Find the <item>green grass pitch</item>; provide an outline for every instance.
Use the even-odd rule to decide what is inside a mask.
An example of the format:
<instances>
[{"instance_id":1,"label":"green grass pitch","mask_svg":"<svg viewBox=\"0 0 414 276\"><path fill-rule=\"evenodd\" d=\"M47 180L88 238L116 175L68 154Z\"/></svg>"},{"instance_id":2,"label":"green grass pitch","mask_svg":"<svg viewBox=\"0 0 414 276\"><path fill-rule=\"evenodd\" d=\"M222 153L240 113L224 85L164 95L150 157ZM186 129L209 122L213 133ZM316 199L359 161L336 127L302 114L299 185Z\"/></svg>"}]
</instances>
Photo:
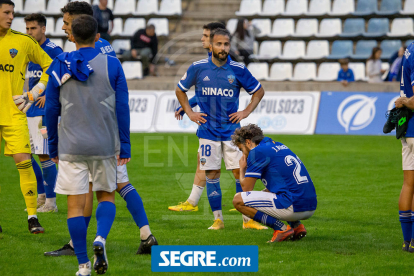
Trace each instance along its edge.
<instances>
[{"instance_id":1,"label":"green grass pitch","mask_svg":"<svg viewBox=\"0 0 414 276\"><path fill-rule=\"evenodd\" d=\"M272 235L272 230L243 230L241 214L230 211L235 188L231 173L223 171L221 181L223 193L223 211L226 229L219 231L206 230L214 220L204 191L198 212L182 213L168 211L167 206L186 200L192 186L196 163L197 137L192 134L131 134L132 159L128 166L130 180L142 197L150 223L151 230L161 245L259 245L259 275L402 275L412 273L414 255L401 251L402 237L398 216L398 200L403 178L401 167L401 143L393 137L359 136L270 136L285 144L299 156L307 168L315 184L318 200L318 208L314 216L304 222L309 235L301 241L267 244ZM66 219L67 208L65 196L57 196L59 212L54 214L38 214L46 233L38 235L30 235L27 229L25 207L19 186L19 176L12 158L0 156L0 225L4 228L0 238L0 276L17 275L74 275L77 270L77 261L75 257L44 257L43 252L57 249L69 241ZM107 275L145 275L151 272L151 256L135 256L139 243L139 232L121 197L116 195L117 212L115 221L108 238L107 249L109 264ZM88 254L92 256L92 243L96 229L96 221L93 214L88 233ZM264 186L258 181L256 185L257 191Z\"/></svg>"}]
</instances>

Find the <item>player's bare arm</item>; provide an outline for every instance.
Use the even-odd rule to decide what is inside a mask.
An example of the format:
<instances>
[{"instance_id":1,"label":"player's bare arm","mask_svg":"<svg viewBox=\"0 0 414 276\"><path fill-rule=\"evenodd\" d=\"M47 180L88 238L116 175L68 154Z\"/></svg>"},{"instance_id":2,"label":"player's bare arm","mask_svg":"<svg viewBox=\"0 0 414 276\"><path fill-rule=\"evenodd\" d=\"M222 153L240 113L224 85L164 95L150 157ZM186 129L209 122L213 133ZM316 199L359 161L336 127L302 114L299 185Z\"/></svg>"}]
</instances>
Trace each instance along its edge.
<instances>
[{"instance_id":1,"label":"player's bare arm","mask_svg":"<svg viewBox=\"0 0 414 276\"><path fill-rule=\"evenodd\" d=\"M177 87L176 90L176 96L180 103L185 113L187 114L191 121L195 122L199 125L206 123L207 121L204 117L208 115L204 113L194 112L191 107L188 100L187 94Z\"/></svg>"},{"instance_id":2,"label":"player's bare arm","mask_svg":"<svg viewBox=\"0 0 414 276\"><path fill-rule=\"evenodd\" d=\"M244 110L230 114L229 118L232 123L238 123L243 119L247 118L255 109L263 97L265 93L263 87L261 87L258 91L254 93L248 105Z\"/></svg>"},{"instance_id":3,"label":"player's bare arm","mask_svg":"<svg viewBox=\"0 0 414 276\"><path fill-rule=\"evenodd\" d=\"M243 191L251 191L253 190L257 179L256 178L248 177L246 179L245 174L247 166L247 158L245 154L243 154L242 157L239 162L240 168L240 183L242 187Z\"/></svg>"}]
</instances>

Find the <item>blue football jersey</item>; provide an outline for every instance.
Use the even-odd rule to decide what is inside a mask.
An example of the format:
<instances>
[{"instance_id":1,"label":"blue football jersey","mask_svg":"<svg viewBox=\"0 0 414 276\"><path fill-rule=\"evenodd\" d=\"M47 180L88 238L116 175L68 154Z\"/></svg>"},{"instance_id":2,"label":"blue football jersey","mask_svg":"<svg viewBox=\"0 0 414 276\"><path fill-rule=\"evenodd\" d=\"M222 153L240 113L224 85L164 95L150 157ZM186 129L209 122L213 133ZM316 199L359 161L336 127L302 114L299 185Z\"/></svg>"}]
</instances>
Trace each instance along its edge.
<instances>
[{"instance_id":1,"label":"blue football jersey","mask_svg":"<svg viewBox=\"0 0 414 276\"><path fill-rule=\"evenodd\" d=\"M294 212L310 211L315 210L317 206L316 192L310 176L306 168L297 155L292 152L288 147L281 143L273 141L271 138L265 137L258 146L251 150L247 159L247 167L245 177L260 178L265 187L271 192L277 195L278 201L275 201L277 208L286 208L293 204Z\"/></svg>"},{"instance_id":2,"label":"blue football jersey","mask_svg":"<svg viewBox=\"0 0 414 276\"><path fill-rule=\"evenodd\" d=\"M242 87L251 95L261 88L260 82L255 79L249 71L243 64L227 59L227 63L220 67L215 66L210 57L208 59L204 59L193 63L179 82L178 86L182 91L186 92L193 86L195 86L195 94L198 106L200 107L201 112L208 115L204 118L208 121L197 128L197 137L215 141L229 141L235 129L239 128L241 124L234 124L229 119L229 115L238 111L240 90Z\"/></svg>"},{"instance_id":3,"label":"blue football jersey","mask_svg":"<svg viewBox=\"0 0 414 276\"><path fill-rule=\"evenodd\" d=\"M101 53L106 54L111 56L116 57L116 54L113 48L109 42L104 39L100 38L96 43L95 41L95 49L98 49Z\"/></svg>"},{"instance_id":4,"label":"blue football jersey","mask_svg":"<svg viewBox=\"0 0 414 276\"><path fill-rule=\"evenodd\" d=\"M402 73L400 87L400 95L409 98L413 96L413 92L414 80L414 43L411 43L405 51L402 61ZM414 137L414 115L408 122L407 131L405 137Z\"/></svg>"},{"instance_id":5,"label":"blue football jersey","mask_svg":"<svg viewBox=\"0 0 414 276\"><path fill-rule=\"evenodd\" d=\"M38 83L43 72L41 66L32 62L29 62L28 67L29 89L29 91ZM53 59L57 56L63 52L63 50L58 46L47 38L46 40L40 47ZM26 113L27 117L31 117L42 116L44 115L44 107L40 108L34 104L33 104Z\"/></svg>"}]
</instances>

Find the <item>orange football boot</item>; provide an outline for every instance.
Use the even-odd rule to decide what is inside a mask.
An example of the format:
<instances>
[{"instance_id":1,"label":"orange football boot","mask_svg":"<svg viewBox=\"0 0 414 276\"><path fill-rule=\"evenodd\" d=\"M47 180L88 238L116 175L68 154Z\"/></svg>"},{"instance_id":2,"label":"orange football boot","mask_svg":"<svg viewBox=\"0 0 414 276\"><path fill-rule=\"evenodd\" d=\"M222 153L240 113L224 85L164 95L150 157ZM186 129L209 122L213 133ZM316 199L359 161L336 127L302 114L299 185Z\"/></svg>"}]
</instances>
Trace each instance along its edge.
<instances>
[{"instance_id":1,"label":"orange football boot","mask_svg":"<svg viewBox=\"0 0 414 276\"><path fill-rule=\"evenodd\" d=\"M272 239L269 241L268 241L269 243L286 241L292 239L294 235L295 232L294 231L289 225L287 225L287 229L284 231L280 230L276 230L274 231Z\"/></svg>"}]
</instances>

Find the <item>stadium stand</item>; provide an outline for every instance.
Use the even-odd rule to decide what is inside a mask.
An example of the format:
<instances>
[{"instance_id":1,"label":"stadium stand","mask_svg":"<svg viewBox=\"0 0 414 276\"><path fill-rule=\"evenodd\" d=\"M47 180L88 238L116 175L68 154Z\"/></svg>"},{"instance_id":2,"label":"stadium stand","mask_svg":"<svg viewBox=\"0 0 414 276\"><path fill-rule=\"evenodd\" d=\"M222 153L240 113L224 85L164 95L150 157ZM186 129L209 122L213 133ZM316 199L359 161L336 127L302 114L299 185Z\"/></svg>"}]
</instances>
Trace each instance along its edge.
<instances>
[{"instance_id":1,"label":"stadium stand","mask_svg":"<svg viewBox=\"0 0 414 276\"><path fill-rule=\"evenodd\" d=\"M246 16L257 15L261 14L262 9L261 7L262 5L261 0L242 0L241 4L240 5L240 10L236 12L236 15L241 16Z\"/></svg>"},{"instance_id":2,"label":"stadium stand","mask_svg":"<svg viewBox=\"0 0 414 276\"><path fill-rule=\"evenodd\" d=\"M388 18L373 18L368 21L367 32L363 34L363 36L368 37L378 37L385 36L389 31L389 22Z\"/></svg>"},{"instance_id":3,"label":"stadium stand","mask_svg":"<svg viewBox=\"0 0 414 276\"><path fill-rule=\"evenodd\" d=\"M23 17L18 17L20 18L14 18L11 28L14 30L24 33L26 33L26 25Z\"/></svg>"},{"instance_id":4,"label":"stadium stand","mask_svg":"<svg viewBox=\"0 0 414 276\"><path fill-rule=\"evenodd\" d=\"M268 63L264 62L260 62L262 63L250 63L248 66L249 71L250 71L255 78L259 80L265 80L269 78L269 67Z\"/></svg>"},{"instance_id":5,"label":"stadium stand","mask_svg":"<svg viewBox=\"0 0 414 276\"><path fill-rule=\"evenodd\" d=\"M112 42L112 46L114 49L115 53L119 54L123 51L121 50L130 50L131 46L131 43L129 39L117 39Z\"/></svg>"},{"instance_id":6,"label":"stadium stand","mask_svg":"<svg viewBox=\"0 0 414 276\"><path fill-rule=\"evenodd\" d=\"M47 20L46 33L44 33L48 36L53 35L55 31L55 21L54 17L47 17L46 20Z\"/></svg>"},{"instance_id":7,"label":"stadium stand","mask_svg":"<svg viewBox=\"0 0 414 276\"><path fill-rule=\"evenodd\" d=\"M380 48L382 49L382 53L381 58L384 59L389 59L394 53L398 51L398 50L402 45L401 41L399 40L383 40L381 43Z\"/></svg>"},{"instance_id":8,"label":"stadium stand","mask_svg":"<svg viewBox=\"0 0 414 276\"><path fill-rule=\"evenodd\" d=\"M114 16L125 15L129 14L133 14L135 11L136 6L135 5L135 1L133 0L116 0L115 5L113 11Z\"/></svg>"},{"instance_id":9,"label":"stadium stand","mask_svg":"<svg viewBox=\"0 0 414 276\"><path fill-rule=\"evenodd\" d=\"M137 15L146 15L157 14L158 10L158 0L138 0L137 7L137 9L135 13Z\"/></svg>"},{"instance_id":10,"label":"stadium stand","mask_svg":"<svg viewBox=\"0 0 414 276\"><path fill-rule=\"evenodd\" d=\"M151 24L155 26L155 32L157 36L168 36L169 34L169 23L167 18L151 18L148 22L147 24Z\"/></svg>"},{"instance_id":11,"label":"stadium stand","mask_svg":"<svg viewBox=\"0 0 414 276\"><path fill-rule=\"evenodd\" d=\"M365 72L365 63L361 62L357 62L355 63L349 63L349 68L353 70L354 76L355 81L365 81L366 79Z\"/></svg>"},{"instance_id":12,"label":"stadium stand","mask_svg":"<svg viewBox=\"0 0 414 276\"><path fill-rule=\"evenodd\" d=\"M318 20L316 19L299 19L296 26L296 31L293 36L298 37L309 37L317 34L318 32Z\"/></svg>"},{"instance_id":13,"label":"stadium stand","mask_svg":"<svg viewBox=\"0 0 414 276\"><path fill-rule=\"evenodd\" d=\"M279 15L284 13L285 5L285 1L283 0L265 0L263 4L263 8L261 12L260 13L261 16L274 16Z\"/></svg>"},{"instance_id":14,"label":"stadium stand","mask_svg":"<svg viewBox=\"0 0 414 276\"><path fill-rule=\"evenodd\" d=\"M62 48L63 50L63 40L58 38L51 38L50 41L54 43L58 46Z\"/></svg>"},{"instance_id":15,"label":"stadium stand","mask_svg":"<svg viewBox=\"0 0 414 276\"><path fill-rule=\"evenodd\" d=\"M142 72L142 63L139 61L126 61L122 63L122 67L123 67L125 73L125 77L127 80L134 79L140 79L143 77Z\"/></svg>"},{"instance_id":16,"label":"stadium stand","mask_svg":"<svg viewBox=\"0 0 414 276\"><path fill-rule=\"evenodd\" d=\"M292 77L293 66L291 62L284 63L286 62L281 62L279 63L273 63L270 70L270 75L268 80L271 81L283 81L290 80Z\"/></svg>"},{"instance_id":17,"label":"stadium stand","mask_svg":"<svg viewBox=\"0 0 414 276\"><path fill-rule=\"evenodd\" d=\"M341 15L350 14L354 12L355 11L354 0L334 0L333 3L332 8L331 15Z\"/></svg>"},{"instance_id":18,"label":"stadium stand","mask_svg":"<svg viewBox=\"0 0 414 276\"><path fill-rule=\"evenodd\" d=\"M15 13L21 13L23 9L23 0L17 0L13 1L15 5L14 9Z\"/></svg>"},{"instance_id":19,"label":"stadium stand","mask_svg":"<svg viewBox=\"0 0 414 276\"><path fill-rule=\"evenodd\" d=\"M307 15L326 15L330 13L331 9L331 1L329 0L311 0L309 4L309 9Z\"/></svg>"},{"instance_id":20,"label":"stadium stand","mask_svg":"<svg viewBox=\"0 0 414 276\"><path fill-rule=\"evenodd\" d=\"M182 13L182 5L181 0L162 0L159 11L158 12L159 15L167 16L168 15L181 15Z\"/></svg>"},{"instance_id":21,"label":"stadium stand","mask_svg":"<svg viewBox=\"0 0 414 276\"><path fill-rule=\"evenodd\" d=\"M332 47L331 54L326 58L330 59L334 59L336 60L338 59L351 57L353 53L353 42L350 40L338 40L333 42Z\"/></svg>"},{"instance_id":22,"label":"stadium stand","mask_svg":"<svg viewBox=\"0 0 414 276\"><path fill-rule=\"evenodd\" d=\"M313 40L308 43L307 51L305 56L304 59L311 60L315 60L324 58L329 55L329 42L326 40Z\"/></svg>"},{"instance_id":23,"label":"stadium stand","mask_svg":"<svg viewBox=\"0 0 414 276\"><path fill-rule=\"evenodd\" d=\"M377 0L358 0L357 5L356 11L352 14L355 16L365 16L369 15L374 14L377 10L378 5Z\"/></svg>"},{"instance_id":24,"label":"stadium stand","mask_svg":"<svg viewBox=\"0 0 414 276\"><path fill-rule=\"evenodd\" d=\"M411 18L397 18L392 21L391 30L391 32L387 33L387 36L393 37L398 36L412 36L413 34L413 19Z\"/></svg>"},{"instance_id":25,"label":"stadium stand","mask_svg":"<svg viewBox=\"0 0 414 276\"><path fill-rule=\"evenodd\" d=\"M287 41L284 45L283 50L283 54L280 58L284 60L288 60L297 59L301 58L305 56L305 42L303 41Z\"/></svg>"},{"instance_id":26,"label":"stadium stand","mask_svg":"<svg viewBox=\"0 0 414 276\"><path fill-rule=\"evenodd\" d=\"M341 33L341 20L339 19L324 19L321 21L319 33L316 35L319 37L333 37Z\"/></svg>"},{"instance_id":27,"label":"stadium stand","mask_svg":"<svg viewBox=\"0 0 414 276\"><path fill-rule=\"evenodd\" d=\"M318 70L318 75L316 79L314 80L321 81L332 81L336 80L338 75L338 71L340 70L340 64L337 62L323 62L325 63L321 63Z\"/></svg>"},{"instance_id":28,"label":"stadium stand","mask_svg":"<svg viewBox=\"0 0 414 276\"><path fill-rule=\"evenodd\" d=\"M351 55L352 59L357 60L366 60L371 56L372 52L372 48L373 48L377 46L377 41L373 40L361 40L356 43L355 54Z\"/></svg>"},{"instance_id":29,"label":"stadium stand","mask_svg":"<svg viewBox=\"0 0 414 276\"><path fill-rule=\"evenodd\" d=\"M414 14L414 0L406 0L404 5L404 9L401 11L400 12L401 14L406 15L410 15Z\"/></svg>"},{"instance_id":30,"label":"stadium stand","mask_svg":"<svg viewBox=\"0 0 414 276\"><path fill-rule=\"evenodd\" d=\"M253 60L254 59L263 60L271 60L277 58L281 55L282 46L280 41L263 41L261 44L257 55L252 55Z\"/></svg>"},{"instance_id":31,"label":"stadium stand","mask_svg":"<svg viewBox=\"0 0 414 276\"><path fill-rule=\"evenodd\" d=\"M271 20L269 19L253 19L252 22L252 24L256 26L259 30L260 28L260 34L257 35L257 37L267 37L270 35L271 31Z\"/></svg>"},{"instance_id":32,"label":"stadium stand","mask_svg":"<svg viewBox=\"0 0 414 276\"><path fill-rule=\"evenodd\" d=\"M29 14L38 12L42 12L46 11L46 1L44 0L27 0L25 1L24 10L21 12L24 14Z\"/></svg>"},{"instance_id":33,"label":"stadium stand","mask_svg":"<svg viewBox=\"0 0 414 276\"><path fill-rule=\"evenodd\" d=\"M400 0L382 0L380 9L375 13L378 15L386 16L389 15L398 14L402 9L402 1Z\"/></svg>"},{"instance_id":34,"label":"stadium stand","mask_svg":"<svg viewBox=\"0 0 414 276\"><path fill-rule=\"evenodd\" d=\"M360 18L349 18L345 20L344 24L343 31L340 35L342 37L350 37L348 38L362 36L363 33L365 33L365 23L364 19Z\"/></svg>"},{"instance_id":35,"label":"stadium stand","mask_svg":"<svg viewBox=\"0 0 414 276\"><path fill-rule=\"evenodd\" d=\"M65 52L71 52L76 50L76 46L75 43L69 42L71 41L66 41L64 45L63 50Z\"/></svg>"},{"instance_id":36,"label":"stadium stand","mask_svg":"<svg viewBox=\"0 0 414 276\"><path fill-rule=\"evenodd\" d=\"M272 32L270 35L270 37L278 38L291 36L292 35L294 34L294 20L292 19L276 19L273 24Z\"/></svg>"},{"instance_id":37,"label":"stadium stand","mask_svg":"<svg viewBox=\"0 0 414 276\"><path fill-rule=\"evenodd\" d=\"M63 23L63 19L61 16L56 22L55 28L54 31L53 36L59 36L66 37L66 35L64 31L62 29Z\"/></svg>"},{"instance_id":38,"label":"stadium stand","mask_svg":"<svg viewBox=\"0 0 414 276\"><path fill-rule=\"evenodd\" d=\"M48 15L60 15L61 9L64 6L68 3L68 0L49 0L48 2L46 11L44 13Z\"/></svg>"},{"instance_id":39,"label":"stadium stand","mask_svg":"<svg viewBox=\"0 0 414 276\"><path fill-rule=\"evenodd\" d=\"M122 36L126 36L130 37L138 30L146 27L145 19L141 18L129 18L125 20L124 28L123 29Z\"/></svg>"},{"instance_id":40,"label":"stadium stand","mask_svg":"<svg viewBox=\"0 0 414 276\"><path fill-rule=\"evenodd\" d=\"M113 28L111 34L113 36L122 35L123 31L123 22L122 18L115 18L113 22Z\"/></svg>"},{"instance_id":41,"label":"stadium stand","mask_svg":"<svg viewBox=\"0 0 414 276\"><path fill-rule=\"evenodd\" d=\"M316 63L312 62L300 62L296 64L296 65L293 72L293 76L290 80L297 81L305 81L314 80L316 77Z\"/></svg>"},{"instance_id":42,"label":"stadium stand","mask_svg":"<svg viewBox=\"0 0 414 276\"><path fill-rule=\"evenodd\" d=\"M114 0L108 0L108 4L107 7L112 10L113 10L114 4ZM99 0L93 0L92 4L95 5L99 5ZM80 1L85 1L91 4L91 1L89 0L82 0Z\"/></svg>"},{"instance_id":43,"label":"stadium stand","mask_svg":"<svg viewBox=\"0 0 414 276\"><path fill-rule=\"evenodd\" d=\"M286 9L284 13L282 13L286 16L296 16L304 14L306 14L308 10L308 1L306 0L288 0L286 5Z\"/></svg>"}]
</instances>

